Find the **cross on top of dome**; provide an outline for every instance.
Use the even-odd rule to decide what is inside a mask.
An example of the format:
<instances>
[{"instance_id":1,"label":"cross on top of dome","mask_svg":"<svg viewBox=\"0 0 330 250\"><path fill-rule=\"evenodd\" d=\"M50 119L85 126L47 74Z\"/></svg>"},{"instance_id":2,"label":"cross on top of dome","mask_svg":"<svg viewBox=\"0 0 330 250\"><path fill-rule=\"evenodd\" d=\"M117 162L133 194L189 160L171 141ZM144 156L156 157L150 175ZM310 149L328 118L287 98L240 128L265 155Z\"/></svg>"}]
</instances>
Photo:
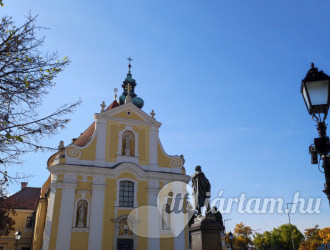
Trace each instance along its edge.
<instances>
[{"instance_id":1,"label":"cross on top of dome","mask_svg":"<svg viewBox=\"0 0 330 250\"><path fill-rule=\"evenodd\" d=\"M132 77L131 68L132 67L131 62L134 60L130 57L126 59L129 61L128 68L129 69L126 77L122 84L123 92L121 96L119 98L119 104L122 105L125 103L130 102L131 102L136 106L141 109L143 107L144 103L143 99L137 96L135 92L136 82L134 78ZM125 100L128 98L130 100Z\"/></svg>"}]
</instances>

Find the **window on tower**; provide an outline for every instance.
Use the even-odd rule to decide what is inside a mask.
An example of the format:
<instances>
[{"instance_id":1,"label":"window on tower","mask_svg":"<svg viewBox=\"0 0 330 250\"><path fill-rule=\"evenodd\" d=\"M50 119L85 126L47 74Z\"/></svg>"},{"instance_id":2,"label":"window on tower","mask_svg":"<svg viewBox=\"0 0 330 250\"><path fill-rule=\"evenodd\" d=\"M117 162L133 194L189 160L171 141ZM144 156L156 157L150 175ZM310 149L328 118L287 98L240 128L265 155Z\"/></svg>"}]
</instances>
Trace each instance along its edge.
<instances>
[{"instance_id":1,"label":"window on tower","mask_svg":"<svg viewBox=\"0 0 330 250\"><path fill-rule=\"evenodd\" d=\"M134 182L130 181L122 181L120 182L119 195L119 206L122 207L133 207L134 201Z\"/></svg>"}]
</instances>

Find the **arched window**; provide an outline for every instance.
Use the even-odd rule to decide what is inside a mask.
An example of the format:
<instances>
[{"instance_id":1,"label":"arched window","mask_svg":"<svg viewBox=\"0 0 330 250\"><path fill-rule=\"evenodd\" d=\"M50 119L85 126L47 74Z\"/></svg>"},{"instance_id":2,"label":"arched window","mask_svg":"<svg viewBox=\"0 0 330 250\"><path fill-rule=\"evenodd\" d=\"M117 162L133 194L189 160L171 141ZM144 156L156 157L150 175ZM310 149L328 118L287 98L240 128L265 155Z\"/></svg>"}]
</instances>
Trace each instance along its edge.
<instances>
[{"instance_id":1,"label":"arched window","mask_svg":"<svg viewBox=\"0 0 330 250\"><path fill-rule=\"evenodd\" d=\"M127 156L135 156L135 138L134 134L130 131L126 130L122 135L122 155Z\"/></svg>"},{"instance_id":2,"label":"arched window","mask_svg":"<svg viewBox=\"0 0 330 250\"><path fill-rule=\"evenodd\" d=\"M119 194L119 206L122 207L133 207L134 205L134 182L130 181L120 181Z\"/></svg>"}]
</instances>

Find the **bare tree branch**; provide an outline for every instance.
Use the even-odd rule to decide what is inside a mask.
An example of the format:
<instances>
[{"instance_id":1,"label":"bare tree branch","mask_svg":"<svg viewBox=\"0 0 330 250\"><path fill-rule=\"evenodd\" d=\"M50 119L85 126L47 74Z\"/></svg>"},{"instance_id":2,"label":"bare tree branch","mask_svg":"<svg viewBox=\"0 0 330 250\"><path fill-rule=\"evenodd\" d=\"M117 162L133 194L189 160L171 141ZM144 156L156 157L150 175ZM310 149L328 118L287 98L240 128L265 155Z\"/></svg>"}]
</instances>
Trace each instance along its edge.
<instances>
[{"instance_id":1,"label":"bare tree branch","mask_svg":"<svg viewBox=\"0 0 330 250\"><path fill-rule=\"evenodd\" d=\"M55 84L55 78L70 62L67 57L60 59L57 52L49 53L45 53L41 50L44 43L44 37L38 37L38 31L45 28L36 25L37 16L33 16L29 14L24 24L20 26L16 27L11 17L5 17L1 19L0 32L0 169L11 164L19 164L21 156L25 153L42 150L51 150L52 148L47 146L41 145L40 140L45 136L55 135L59 129L63 129L69 121L65 116L73 112L80 104L80 100L74 103L64 105L45 116L39 116L38 110L48 92ZM0 170L0 176L4 174Z\"/></svg>"},{"instance_id":2,"label":"bare tree branch","mask_svg":"<svg viewBox=\"0 0 330 250\"><path fill-rule=\"evenodd\" d=\"M55 149L41 144L41 139L46 136L50 136L56 134L59 129L63 129L69 121L65 116L73 112L79 105L81 101L70 104L66 104L62 106L45 116L39 116L38 110L49 90L55 85L54 81L56 77L70 62L67 57L60 59L56 52L50 53L45 53L41 50L44 43L44 37L39 37L37 32L44 28L36 25L37 16L32 16L29 14L26 21L23 25L16 27L11 17L5 17L1 19L0 26L0 235L7 235L13 228L15 222L11 219L11 215L15 213L8 202L6 195L6 189L9 182L17 181L28 176L17 175L15 176L9 176L6 168L12 164L21 164L20 159L22 155L31 152ZM2 0L0 0L0 5L2 6Z\"/></svg>"}]
</instances>

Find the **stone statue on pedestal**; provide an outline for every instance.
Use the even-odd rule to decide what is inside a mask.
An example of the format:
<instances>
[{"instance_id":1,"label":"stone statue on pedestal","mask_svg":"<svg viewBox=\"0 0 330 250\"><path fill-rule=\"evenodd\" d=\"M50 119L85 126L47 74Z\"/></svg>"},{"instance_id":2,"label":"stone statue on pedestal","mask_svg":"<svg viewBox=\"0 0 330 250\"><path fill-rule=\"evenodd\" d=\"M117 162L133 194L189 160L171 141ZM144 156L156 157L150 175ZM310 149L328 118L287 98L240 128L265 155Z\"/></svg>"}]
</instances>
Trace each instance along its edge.
<instances>
[{"instance_id":1,"label":"stone statue on pedestal","mask_svg":"<svg viewBox=\"0 0 330 250\"><path fill-rule=\"evenodd\" d=\"M209 202L211 186L209 180L207 179L202 171L200 166L196 166L195 171L195 173L191 176L193 191L194 205L194 209L198 211L198 214L201 214L201 209L204 205L205 206L208 212L210 210L210 206Z\"/></svg>"},{"instance_id":2,"label":"stone statue on pedestal","mask_svg":"<svg viewBox=\"0 0 330 250\"><path fill-rule=\"evenodd\" d=\"M213 206L210 213L214 214L212 215L215 216L217 222L219 222L223 228L224 231L225 228L224 227L222 215L220 211L219 212L216 206Z\"/></svg>"},{"instance_id":3,"label":"stone statue on pedestal","mask_svg":"<svg viewBox=\"0 0 330 250\"><path fill-rule=\"evenodd\" d=\"M210 196L211 186L209 181L201 170L201 166L196 166L195 173L191 176L193 191L195 213L188 223L189 227L189 231L191 235L191 246L192 250L222 250L222 241L221 236L223 233L224 227L221 213L214 206L211 211L209 200ZM201 215L201 209L204 205L206 207L206 211L205 216Z\"/></svg>"}]
</instances>

